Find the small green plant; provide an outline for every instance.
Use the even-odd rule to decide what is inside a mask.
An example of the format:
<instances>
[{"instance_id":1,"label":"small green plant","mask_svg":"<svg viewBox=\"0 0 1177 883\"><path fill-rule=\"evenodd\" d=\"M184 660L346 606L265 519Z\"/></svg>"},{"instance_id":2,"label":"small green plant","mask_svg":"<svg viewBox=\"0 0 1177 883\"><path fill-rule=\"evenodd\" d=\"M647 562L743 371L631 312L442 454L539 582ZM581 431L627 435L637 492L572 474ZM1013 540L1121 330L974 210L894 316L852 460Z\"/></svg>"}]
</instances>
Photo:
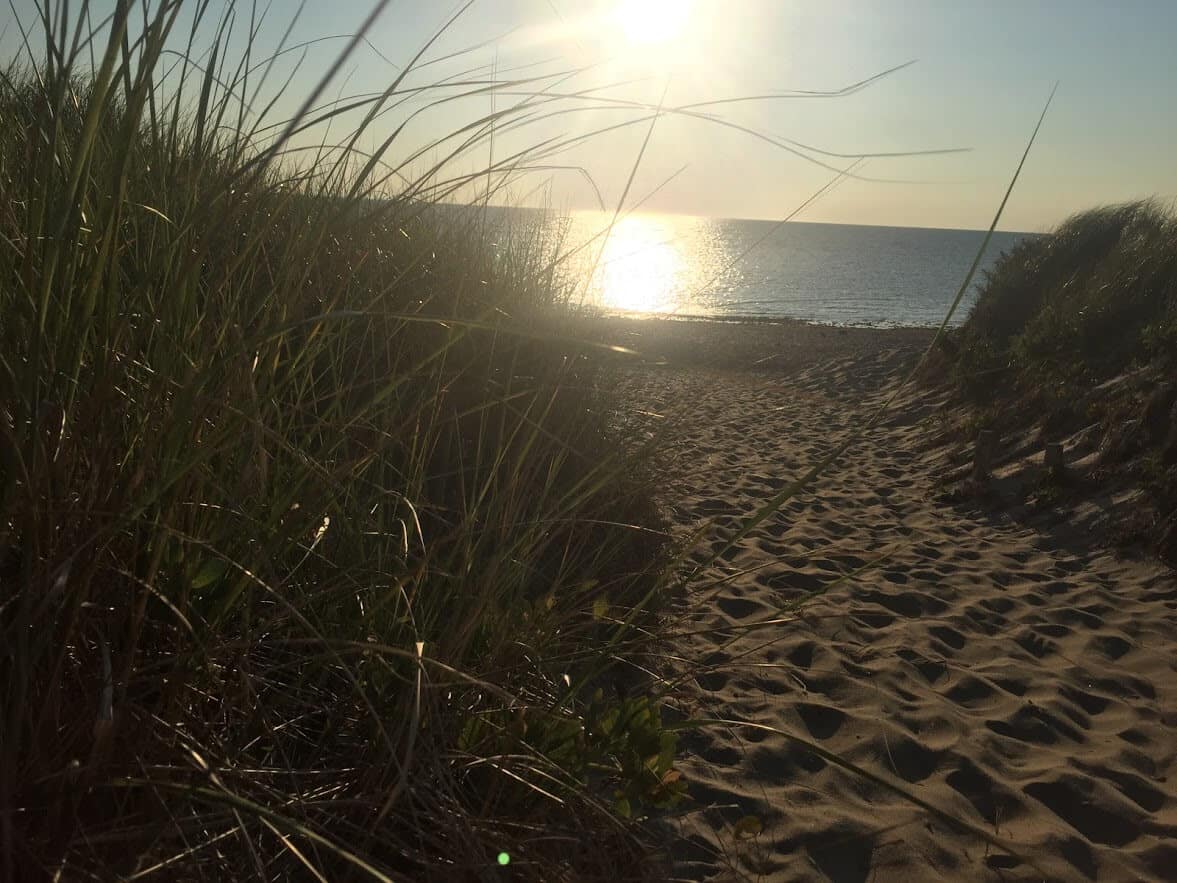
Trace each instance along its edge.
<instances>
[{"instance_id":1,"label":"small green plant","mask_svg":"<svg viewBox=\"0 0 1177 883\"><path fill-rule=\"evenodd\" d=\"M664 727L661 710L647 697L631 697L611 705L604 704L599 689L594 697L587 723L589 745L615 759L620 773L620 785L615 791L619 812L624 816L630 815L636 806L664 808L676 804L686 793L686 782L674 767L677 751L677 734Z\"/></svg>"},{"instance_id":2,"label":"small green plant","mask_svg":"<svg viewBox=\"0 0 1177 883\"><path fill-rule=\"evenodd\" d=\"M489 711L470 718L463 729L460 749L482 755L507 755L525 746L582 785L612 799L618 813L626 819L645 809L664 809L677 803L686 793L686 782L674 766L678 744L677 733L664 726L660 709L648 696L608 699L599 687L580 716L564 710L535 706Z\"/></svg>"}]
</instances>

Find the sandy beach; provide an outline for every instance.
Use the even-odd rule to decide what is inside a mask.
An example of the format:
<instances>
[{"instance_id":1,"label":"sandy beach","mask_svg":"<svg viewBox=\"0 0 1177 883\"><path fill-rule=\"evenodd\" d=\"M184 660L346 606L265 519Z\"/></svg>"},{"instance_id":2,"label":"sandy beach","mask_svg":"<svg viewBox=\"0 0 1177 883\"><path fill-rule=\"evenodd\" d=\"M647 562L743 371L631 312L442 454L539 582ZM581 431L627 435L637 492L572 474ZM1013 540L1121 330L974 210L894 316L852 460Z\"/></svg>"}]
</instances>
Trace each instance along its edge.
<instances>
[{"instance_id":1,"label":"sandy beach","mask_svg":"<svg viewBox=\"0 0 1177 883\"><path fill-rule=\"evenodd\" d=\"M741 522L868 419L931 338L927 330L843 330L792 323L751 325L614 320L613 338L649 355L649 363L627 374L634 407L672 439L663 500L680 535L703 531L689 570L677 645L667 670L692 673L680 691L684 714L746 722L708 727L687 737L684 767L693 801L678 821L675 872L682 879L757 880L1161 880L1177 875L1177 810L1172 775L1177 748L1177 579L1165 565L1118 556L1095 534L1064 523L1036 526L945 491L942 475L959 467L959 452L936 440L945 395L916 386L816 484L708 564ZM862 770L841 769L824 751Z\"/></svg>"}]
</instances>

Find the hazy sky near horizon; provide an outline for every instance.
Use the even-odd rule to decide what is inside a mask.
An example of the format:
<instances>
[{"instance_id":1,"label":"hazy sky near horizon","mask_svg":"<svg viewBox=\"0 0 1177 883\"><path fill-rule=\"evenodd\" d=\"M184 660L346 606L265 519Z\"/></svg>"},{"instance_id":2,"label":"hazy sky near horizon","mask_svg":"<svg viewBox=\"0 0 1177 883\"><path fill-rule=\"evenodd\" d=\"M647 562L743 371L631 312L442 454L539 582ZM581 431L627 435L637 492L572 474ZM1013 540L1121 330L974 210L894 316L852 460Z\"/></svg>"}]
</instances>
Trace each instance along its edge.
<instances>
[{"instance_id":1,"label":"hazy sky near horizon","mask_svg":"<svg viewBox=\"0 0 1177 883\"><path fill-rule=\"evenodd\" d=\"M628 120L626 127L586 138L533 163L544 166L516 181L510 192L575 209L617 205L648 131L650 140L626 199L627 207L648 196L642 210L734 217L783 218L860 154L963 148L968 152L868 159L798 218L811 221L975 228L987 226L1054 82L1058 93L1001 225L1006 230L1041 230L1090 205L1153 196L1177 200L1177 52L1177 1L1135 0L1114 4L1089 0L995 0L984 4L959 0L554 0L477 0L425 55L426 60L471 50L414 72L404 85L422 85L475 68L465 79L524 77L581 69L575 77L538 81L507 90L493 100L498 111L529 100L538 117L521 128L502 122L493 147L496 159L551 138L565 140ZM381 89L460 5L450 0L392 2L329 91L331 97ZM393 152L427 144L490 111L491 98L484 94L426 109L412 120ZM351 33L372 7L372 0L308 2L291 40ZM312 46L282 107L294 107L346 41L335 39ZM648 112L616 102L644 102L669 108L751 96L770 97L706 107L723 122L672 112L660 117L650 131ZM916 62L851 95L833 98L788 98L792 90L833 91L910 61ZM262 45L275 48L296 2L274 0ZM449 165L455 174L487 165L491 145L485 141ZM799 142L843 157L803 150L801 157L757 136ZM582 96L540 105L533 93L542 88ZM0 44L9 58L17 51L16 28L8 27ZM15 0L18 12L28 24L32 0ZM367 138L373 147L405 113ZM415 163L445 154L439 145ZM403 109L422 107L423 97Z\"/></svg>"}]
</instances>

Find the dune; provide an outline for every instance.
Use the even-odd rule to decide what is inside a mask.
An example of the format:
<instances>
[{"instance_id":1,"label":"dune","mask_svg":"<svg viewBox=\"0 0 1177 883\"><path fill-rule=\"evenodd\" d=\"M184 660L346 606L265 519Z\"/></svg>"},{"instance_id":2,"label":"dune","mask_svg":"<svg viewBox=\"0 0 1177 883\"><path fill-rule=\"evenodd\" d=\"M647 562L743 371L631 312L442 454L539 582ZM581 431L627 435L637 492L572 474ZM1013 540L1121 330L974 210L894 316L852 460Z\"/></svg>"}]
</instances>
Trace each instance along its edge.
<instances>
[{"instance_id":1,"label":"dune","mask_svg":"<svg viewBox=\"0 0 1177 883\"><path fill-rule=\"evenodd\" d=\"M631 401L672 439L663 499L681 536L704 531L691 559L676 643L667 675L683 677L678 710L685 716L733 722L704 726L686 737L685 774L692 800L674 821L673 874L683 880L1172 880L1177 872L1177 810L1172 773L1177 749L1177 578L1159 562L1117 556L1096 534L1028 525L942 492L949 452L932 441L945 397L920 386L904 391L886 417L811 488L729 547L733 529L867 420L921 352L929 332L830 329L796 324L741 326L617 321L612 329L660 363L628 372Z\"/></svg>"}]
</instances>

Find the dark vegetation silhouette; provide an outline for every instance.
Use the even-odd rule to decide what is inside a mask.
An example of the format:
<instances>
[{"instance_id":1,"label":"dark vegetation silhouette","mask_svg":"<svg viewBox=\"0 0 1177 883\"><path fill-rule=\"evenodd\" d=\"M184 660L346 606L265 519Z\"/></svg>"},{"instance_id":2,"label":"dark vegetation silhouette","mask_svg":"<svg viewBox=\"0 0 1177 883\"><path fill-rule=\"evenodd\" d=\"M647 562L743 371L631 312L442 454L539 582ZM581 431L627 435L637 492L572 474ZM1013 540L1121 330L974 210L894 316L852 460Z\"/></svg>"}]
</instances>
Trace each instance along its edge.
<instances>
[{"instance_id":1,"label":"dark vegetation silhouette","mask_svg":"<svg viewBox=\"0 0 1177 883\"><path fill-rule=\"evenodd\" d=\"M654 805L670 798L674 743L648 705L596 689L655 609L665 546L643 449L617 426L607 350L575 339L553 249L536 226L488 225L479 210L436 212L428 206L461 184L432 170L414 180L353 149L368 118L348 143L299 148L289 136L305 122L332 118L334 105L310 106L283 128L262 130L243 107L269 59L229 53L233 9L217 20L206 3L119 4L104 23L90 7L43 6L42 49L0 76L0 850L0 878L370 879L478 878L506 852L517 878L626 877L644 860L614 801ZM194 35L211 26L218 35L210 52L197 56ZM392 177L403 195L373 199Z\"/></svg>"},{"instance_id":2,"label":"dark vegetation silhouette","mask_svg":"<svg viewBox=\"0 0 1177 883\"><path fill-rule=\"evenodd\" d=\"M1007 435L1034 428L1041 442L1063 440L1086 428L1098 446L1086 488L1114 482L1132 484L1143 490L1151 505L1132 514L1118 539L1144 542L1177 561L1177 216L1154 200L1096 208L1074 216L1045 236L1028 238L1001 257L983 281L977 301L964 325L946 338L941 349L957 384L976 411L969 428L992 428Z\"/></svg>"}]
</instances>

